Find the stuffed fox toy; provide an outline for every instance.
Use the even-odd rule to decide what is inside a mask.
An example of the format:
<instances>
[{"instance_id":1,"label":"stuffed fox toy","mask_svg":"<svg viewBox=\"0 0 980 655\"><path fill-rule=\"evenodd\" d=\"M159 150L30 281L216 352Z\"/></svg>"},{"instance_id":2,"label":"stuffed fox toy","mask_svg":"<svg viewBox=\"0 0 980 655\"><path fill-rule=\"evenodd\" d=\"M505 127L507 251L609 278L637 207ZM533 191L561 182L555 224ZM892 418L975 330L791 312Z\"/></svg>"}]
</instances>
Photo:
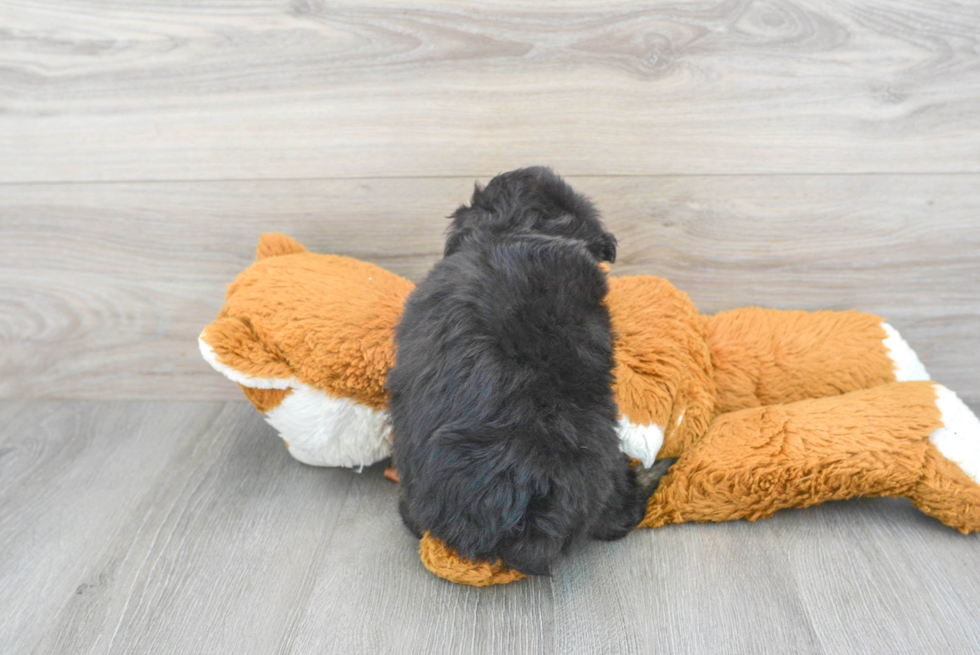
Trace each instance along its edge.
<instances>
[{"instance_id":1,"label":"stuffed fox toy","mask_svg":"<svg viewBox=\"0 0 980 655\"><path fill-rule=\"evenodd\" d=\"M687 296L662 278L643 275L610 278L607 299L614 333L615 395L621 414L619 429L622 450L646 468L661 458L677 458L650 500L641 528L693 521L757 520L782 509L860 496L908 497L923 512L964 533L980 531L980 421L953 391L929 380L925 367L895 329L876 316L855 312L737 309L710 316L701 315ZM294 458L311 465L364 467L391 455L384 382L395 357L394 331L412 283L377 266L348 257L314 254L283 234L266 234L260 238L257 261L229 285L224 308L199 338L202 355L214 368L242 386L246 395L282 437ZM424 537L420 549L423 562L434 573L449 580L479 586L509 582L523 576L498 562L465 562L435 538Z\"/></svg>"}]
</instances>

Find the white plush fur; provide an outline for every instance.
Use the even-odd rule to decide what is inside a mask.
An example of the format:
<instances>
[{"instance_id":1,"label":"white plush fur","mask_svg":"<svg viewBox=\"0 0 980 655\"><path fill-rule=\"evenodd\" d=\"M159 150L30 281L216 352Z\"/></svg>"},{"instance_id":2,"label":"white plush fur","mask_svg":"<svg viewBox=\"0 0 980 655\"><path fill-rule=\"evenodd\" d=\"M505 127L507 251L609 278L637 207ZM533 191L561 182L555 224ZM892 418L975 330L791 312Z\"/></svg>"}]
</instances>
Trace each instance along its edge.
<instances>
[{"instance_id":1,"label":"white plush fur","mask_svg":"<svg viewBox=\"0 0 980 655\"><path fill-rule=\"evenodd\" d=\"M937 404L942 416L943 427L936 430L930 435L930 439L943 456L955 463L975 482L980 483L980 421L967 405L963 403L953 391L936 383Z\"/></svg>"},{"instance_id":2,"label":"white plush fur","mask_svg":"<svg viewBox=\"0 0 980 655\"><path fill-rule=\"evenodd\" d=\"M648 468L653 465L657 455L663 444L664 434L663 428L655 424L647 425L636 424L629 421L624 415L619 421L618 432L621 441L620 450L629 456L641 461L644 467Z\"/></svg>"},{"instance_id":3,"label":"white plush fur","mask_svg":"<svg viewBox=\"0 0 980 655\"><path fill-rule=\"evenodd\" d=\"M370 408L345 398L333 397L322 391L306 385L295 378L264 378L249 376L220 362L211 346L199 337L199 348L204 359L215 369L233 381L249 388L291 390L279 405L265 414L266 419L277 431L293 457L302 462L319 466L364 467L391 455L391 437L387 412Z\"/></svg>"},{"instance_id":4,"label":"white plush fur","mask_svg":"<svg viewBox=\"0 0 980 655\"><path fill-rule=\"evenodd\" d=\"M881 325L887 335L883 342L894 364L896 381L914 381L929 380L930 376L916 354L896 329L884 321Z\"/></svg>"},{"instance_id":5,"label":"white plush fur","mask_svg":"<svg viewBox=\"0 0 980 655\"><path fill-rule=\"evenodd\" d=\"M373 409L344 398L334 398L320 390L301 384L292 389L279 405L266 414L266 419L287 443L290 454L303 463L320 466L364 467L391 455L391 436L387 412Z\"/></svg>"}]
</instances>

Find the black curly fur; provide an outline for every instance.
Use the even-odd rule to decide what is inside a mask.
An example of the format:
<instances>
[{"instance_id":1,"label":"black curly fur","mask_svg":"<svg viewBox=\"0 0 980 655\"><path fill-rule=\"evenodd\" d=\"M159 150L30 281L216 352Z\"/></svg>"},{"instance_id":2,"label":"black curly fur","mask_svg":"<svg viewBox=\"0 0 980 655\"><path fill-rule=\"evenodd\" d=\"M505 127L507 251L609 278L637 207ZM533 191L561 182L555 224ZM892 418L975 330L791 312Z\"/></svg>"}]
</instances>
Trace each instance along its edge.
<instances>
[{"instance_id":1,"label":"black curly fur","mask_svg":"<svg viewBox=\"0 0 980 655\"><path fill-rule=\"evenodd\" d=\"M647 496L620 450L616 429L617 410L611 390L613 364L609 315L603 301L608 286L597 262L615 260L616 240L604 228L594 207L548 168L525 168L497 176L483 189L476 187L470 206L462 206L453 214L443 258L410 296L397 329L397 358L387 380L394 434L394 456L401 480L400 512L407 526L418 535L427 530L469 559L501 560L525 574L548 574L556 557L580 535L609 540L624 537L643 517Z\"/></svg>"}]
</instances>

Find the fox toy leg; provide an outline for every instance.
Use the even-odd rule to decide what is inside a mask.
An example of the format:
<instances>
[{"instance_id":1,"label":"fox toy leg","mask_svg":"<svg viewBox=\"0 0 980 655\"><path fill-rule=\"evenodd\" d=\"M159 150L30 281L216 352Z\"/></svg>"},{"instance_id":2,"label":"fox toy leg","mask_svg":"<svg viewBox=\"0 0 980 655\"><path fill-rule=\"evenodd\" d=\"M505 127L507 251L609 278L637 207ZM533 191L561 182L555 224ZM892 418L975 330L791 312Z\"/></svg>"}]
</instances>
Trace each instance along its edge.
<instances>
[{"instance_id":1,"label":"fox toy leg","mask_svg":"<svg viewBox=\"0 0 980 655\"><path fill-rule=\"evenodd\" d=\"M908 496L921 511L966 534L980 531L980 420L952 391L940 385L934 385L937 397L936 403L942 415L943 426L931 434L921 477Z\"/></svg>"},{"instance_id":2,"label":"fox toy leg","mask_svg":"<svg viewBox=\"0 0 980 655\"><path fill-rule=\"evenodd\" d=\"M692 521L754 520L769 516L780 509L860 496L908 496L923 512L964 533L980 531L980 421L950 390L930 382L898 382L834 397L743 410L716 418L703 438L673 465L650 500L642 528ZM420 545L421 560L430 571L450 581L477 586L504 584L524 577L500 563L468 562L437 540L425 534Z\"/></svg>"},{"instance_id":3,"label":"fox toy leg","mask_svg":"<svg viewBox=\"0 0 980 655\"><path fill-rule=\"evenodd\" d=\"M813 312L747 308L722 312L705 319L706 334L709 344L717 389L716 415L741 409L832 396L897 381L928 380L928 374L916 355L896 331L878 316L850 311L845 312L823 311Z\"/></svg>"},{"instance_id":4,"label":"fox toy leg","mask_svg":"<svg viewBox=\"0 0 980 655\"><path fill-rule=\"evenodd\" d=\"M649 504L644 528L689 521L757 520L784 508L806 506L859 496L894 496L911 498L922 511L963 532L980 531L980 421L951 391L932 382L898 382L838 396L742 410L718 417L701 440L683 455L664 478Z\"/></svg>"}]
</instances>

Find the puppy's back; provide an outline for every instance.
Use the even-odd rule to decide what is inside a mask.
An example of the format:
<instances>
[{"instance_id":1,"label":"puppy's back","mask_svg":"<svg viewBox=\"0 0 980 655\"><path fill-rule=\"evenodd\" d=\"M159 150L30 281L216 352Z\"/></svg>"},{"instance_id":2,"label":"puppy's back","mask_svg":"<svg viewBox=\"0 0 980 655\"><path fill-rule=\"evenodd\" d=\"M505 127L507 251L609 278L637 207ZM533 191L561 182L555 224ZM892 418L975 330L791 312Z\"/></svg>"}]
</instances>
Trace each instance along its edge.
<instances>
[{"instance_id":1,"label":"puppy's back","mask_svg":"<svg viewBox=\"0 0 980 655\"><path fill-rule=\"evenodd\" d=\"M439 263L410 297L397 333L398 360L389 377L396 463L402 480L404 509L418 529L429 530L468 558L499 558L526 573L543 573L576 532L587 530L610 496L617 468L623 466L615 431L616 408L610 391L612 363L609 317L603 302L607 284L595 261L580 242L538 235L494 238L483 247L457 253Z\"/></svg>"}]
</instances>

